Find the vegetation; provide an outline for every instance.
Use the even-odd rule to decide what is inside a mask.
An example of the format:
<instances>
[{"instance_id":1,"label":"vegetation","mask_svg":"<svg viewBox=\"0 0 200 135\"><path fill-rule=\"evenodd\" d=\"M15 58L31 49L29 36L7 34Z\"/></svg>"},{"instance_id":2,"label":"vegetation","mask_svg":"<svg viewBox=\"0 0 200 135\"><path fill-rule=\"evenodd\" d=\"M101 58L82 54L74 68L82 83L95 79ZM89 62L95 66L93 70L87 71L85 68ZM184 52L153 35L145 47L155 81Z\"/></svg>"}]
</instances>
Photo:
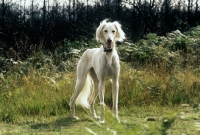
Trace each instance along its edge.
<instances>
[{"instance_id":1,"label":"vegetation","mask_svg":"<svg viewBox=\"0 0 200 135\"><path fill-rule=\"evenodd\" d=\"M173 2L172 0L98 0L92 0L94 3L90 4L90 0L65 0L61 1L53 0L42 0L39 4L32 0L21 0L16 3L11 0L3 0L0 4L0 56L10 58L9 51L12 51L15 56L15 60L24 59L36 52L44 49L52 51L65 44L65 40L73 41L82 39L87 42L88 38L93 37L97 26L99 25L99 22L106 18L110 18L114 20L119 20L122 25L127 37L130 41L136 41L144 37L149 33L155 33L160 36L164 36L169 32L179 29L181 31L185 31L194 26L198 25L200 21L199 0L191 1L193 0L177 0ZM30 5L27 5L28 1L32 1ZM49 1L53 1L52 5ZM64 46L68 48L72 46Z\"/></svg>"},{"instance_id":2,"label":"vegetation","mask_svg":"<svg viewBox=\"0 0 200 135\"><path fill-rule=\"evenodd\" d=\"M26 127L27 131L33 132L47 132L50 130L51 133L61 132L76 134L74 125L82 127L78 132L84 134L90 133L93 134L97 133L104 134L106 133L111 134L119 133L117 134L166 134L170 132L174 134L183 132L178 130L180 123L188 124L183 121L187 115L185 113L191 114L185 120L196 124L191 124L189 128L196 127L193 131L189 130L188 133L199 132L199 123L194 121L200 119L199 113L200 93L200 67L199 63L200 27L198 26L185 33L178 31L170 32L166 37L158 36L152 33L148 34L145 38L134 43L127 41L118 45L118 50L121 60L120 88L119 99L119 104L120 114L122 118L122 123L118 124L112 116L109 108L112 106L111 86L109 82L106 85L106 90L105 101L107 106L106 111L106 119L108 124L103 126L96 123L91 117L88 110L83 111L82 107L77 109L78 113L82 119L79 123L67 117L69 114L69 101L74 89L76 77L76 65L79 58L86 48L98 47L99 44L92 40L87 43L81 40L73 42L65 41L64 45L56 49L54 54L48 51L40 51L31 55L25 60L17 60L1 57L0 92L0 120L4 123L13 124L12 126L18 129L20 125ZM147 125L144 124L147 117L149 121L155 121L155 124L147 123ZM4 130L13 131L6 126L8 124L3 124ZM72 127L68 129L61 129L66 126ZM187 126L179 128L184 131ZM138 118L144 118L138 122ZM145 114L140 114L142 110ZM70 44L71 48L67 48ZM63 49L66 49L63 54ZM95 106L98 108L98 104ZM20 131L26 133L26 131Z\"/></svg>"}]
</instances>

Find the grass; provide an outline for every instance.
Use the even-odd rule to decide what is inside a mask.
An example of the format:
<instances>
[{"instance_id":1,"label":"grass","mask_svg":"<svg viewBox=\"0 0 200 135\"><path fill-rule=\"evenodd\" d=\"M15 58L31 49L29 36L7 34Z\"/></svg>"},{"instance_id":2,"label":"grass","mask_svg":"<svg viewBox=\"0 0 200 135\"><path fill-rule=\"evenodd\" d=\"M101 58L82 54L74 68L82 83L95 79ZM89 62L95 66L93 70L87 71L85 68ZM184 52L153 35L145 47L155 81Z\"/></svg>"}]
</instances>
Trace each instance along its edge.
<instances>
[{"instance_id":1,"label":"grass","mask_svg":"<svg viewBox=\"0 0 200 135\"><path fill-rule=\"evenodd\" d=\"M39 134L90 134L96 134L115 134L115 132L119 134L179 134L183 133L194 134L199 131L199 122L200 118L199 111L199 105L200 101L199 96L199 74L193 71L187 70L188 72L177 71L175 74L159 73L151 69L135 69L122 62L121 65L120 83L119 104L119 110L122 123L118 124L112 117L111 110L112 105L111 84L107 81L106 88L105 102L107 106L106 111L106 125L99 125L97 121L93 119L88 111L78 107L77 110L77 115L82 119L79 121L75 121L68 117L69 113L69 100L74 90L76 75L75 71L55 73L50 74L33 68L28 71L27 75L24 74L17 76L19 78L10 79L8 76L7 84L9 88L1 93L0 110L2 122L0 126L1 132L7 134L30 134L34 133ZM154 121L147 121L147 119L153 117ZM181 104L186 104L186 107L180 107ZM98 100L96 106L98 109Z\"/></svg>"},{"instance_id":2,"label":"grass","mask_svg":"<svg viewBox=\"0 0 200 135\"><path fill-rule=\"evenodd\" d=\"M2 91L0 97L1 100L0 105L2 109L0 110L1 115L0 117L2 121L10 122L12 123L16 121L18 116L52 116L65 114L69 109L69 102L70 98L73 93L75 84L76 75L75 71L67 72L62 72L53 74L48 76L44 73L35 69L31 69L27 75L23 74L18 76L11 81L8 86L7 90ZM199 74L192 71L185 72L178 71L174 75L169 74L165 74L155 73L154 71L146 69L147 70L137 70L132 68L125 63L121 63L121 71L119 83L120 83L119 102L119 107L139 106L158 105L167 105L172 106L181 104L186 103L193 105L199 104L200 100L199 98L200 78L198 78ZM105 101L108 107L112 107L112 102L111 87L110 83L106 83L106 94Z\"/></svg>"},{"instance_id":3,"label":"grass","mask_svg":"<svg viewBox=\"0 0 200 135\"><path fill-rule=\"evenodd\" d=\"M111 135L116 133L125 135L126 134L138 134L142 135L151 134L155 135L166 134L176 135L179 134L187 134L194 135L200 133L200 129L199 124L200 116L196 109L189 106L184 107L178 106L180 107L159 107L151 106L147 107L138 107L124 108L120 108L120 114L121 122L119 125L116 121L110 117L111 113L107 108L106 113L106 124L100 126L97 121L92 118L86 111L80 110L78 111L78 115L81 119L78 121L73 120L66 115L46 117L25 117L21 118L17 124L12 124L0 123L0 132L3 134L83 134L81 135L90 134L111 134ZM147 121L148 118L154 118L156 121ZM164 126L170 126L167 128ZM175 120L172 122L170 121Z\"/></svg>"},{"instance_id":4,"label":"grass","mask_svg":"<svg viewBox=\"0 0 200 135\"><path fill-rule=\"evenodd\" d=\"M57 74L58 78L48 77L43 74L38 73L34 74L27 75L29 76L24 75L20 78L16 78L13 82L10 87L11 87L12 90L2 92L1 97L1 109L2 107L1 116L2 120L4 121L13 123L18 116L16 115L31 116L49 116L63 114L68 109L69 109L68 105L68 101L71 94L72 95L73 90L74 86L74 80L71 80L71 78L75 78L74 73L67 74L60 76L62 75L58 75ZM54 79L58 80L56 83ZM35 72L34 70L30 72ZM16 80L18 81L14 82Z\"/></svg>"}]
</instances>

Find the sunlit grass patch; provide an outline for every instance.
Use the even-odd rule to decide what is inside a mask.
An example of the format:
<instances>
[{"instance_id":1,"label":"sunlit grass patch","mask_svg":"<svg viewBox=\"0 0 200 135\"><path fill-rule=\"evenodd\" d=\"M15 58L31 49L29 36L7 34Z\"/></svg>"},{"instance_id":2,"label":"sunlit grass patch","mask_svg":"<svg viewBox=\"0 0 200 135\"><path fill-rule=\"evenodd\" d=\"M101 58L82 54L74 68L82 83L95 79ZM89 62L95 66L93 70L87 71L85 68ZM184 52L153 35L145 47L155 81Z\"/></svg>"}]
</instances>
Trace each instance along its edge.
<instances>
[{"instance_id":1,"label":"sunlit grass patch","mask_svg":"<svg viewBox=\"0 0 200 135\"><path fill-rule=\"evenodd\" d=\"M75 83L73 78L75 73L72 72L70 73L55 74L54 76L46 76L38 71L34 70L31 70L28 75L23 75L18 78L16 78L16 85L19 87L13 87L12 85L12 91L11 89L3 92L1 95L1 116L3 121L11 122L15 122L17 116L37 116L46 116L57 115L67 113L69 108L68 104L69 102L69 98L72 94L74 87Z\"/></svg>"}]
</instances>

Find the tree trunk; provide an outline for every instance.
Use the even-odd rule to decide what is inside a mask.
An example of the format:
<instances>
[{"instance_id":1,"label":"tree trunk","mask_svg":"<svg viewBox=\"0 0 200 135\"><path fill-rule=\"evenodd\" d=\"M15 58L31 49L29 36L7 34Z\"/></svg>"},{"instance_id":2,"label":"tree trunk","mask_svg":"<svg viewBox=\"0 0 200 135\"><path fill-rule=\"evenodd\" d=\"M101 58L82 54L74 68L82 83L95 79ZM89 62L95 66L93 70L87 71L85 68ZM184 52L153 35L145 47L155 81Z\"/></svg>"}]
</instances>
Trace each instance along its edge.
<instances>
[{"instance_id":1,"label":"tree trunk","mask_svg":"<svg viewBox=\"0 0 200 135\"><path fill-rule=\"evenodd\" d=\"M6 12L5 5L5 1L3 0L2 3L2 30L4 33L5 25L5 10Z\"/></svg>"},{"instance_id":2,"label":"tree trunk","mask_svg":"<svg viewBox=\"0 0 200 135\"><path fill-rule=\"evenodd\" d=\"M68 19L70 23L71 17L71 0L69 0L69 4L67 5L69 5L68 12Z\"/></svg>"},{"instance_id":3,"label":"tree trunk","mask_svg":"<svg viewBox=\"0 0 200 135\"><path fill-rule=\"evenodd\" d=\"M188 6L187 19L187 20L190 25L190 12L191 0L188 0Z\"/></svg>"},{"instance_id":4,"label":"tree trunk","mask_svg":"<svg viewBox=\"0 0 200 135\"><path fill-rule=\"evenodd\" d=\"M44 0L43 5L43 32L45 33L46 28L45 24L46 26L46 0Z\"/></svg>"},{"instance_id":5,"label":"tree trunk","mask_svg":"<svg viewBox=\"0 0 200 135\"><path fill-rule=\"evenodd\" d=\"M75 0L73 0L73 22L77 21L76 20L75 17L76 19L75 15L76 17L76 13L75 4L76 4Z\"/></svg>"}]
</instances>

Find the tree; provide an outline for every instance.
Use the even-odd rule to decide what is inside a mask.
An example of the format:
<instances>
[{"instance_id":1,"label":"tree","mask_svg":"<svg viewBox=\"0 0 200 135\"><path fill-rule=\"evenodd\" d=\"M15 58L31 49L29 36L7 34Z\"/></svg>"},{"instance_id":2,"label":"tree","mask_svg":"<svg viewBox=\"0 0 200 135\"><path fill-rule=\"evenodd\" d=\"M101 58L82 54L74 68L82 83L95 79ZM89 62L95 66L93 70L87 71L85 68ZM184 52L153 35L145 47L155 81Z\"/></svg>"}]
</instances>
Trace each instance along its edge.
<instances>
[{"instance_id":1,"label":"tree","mask_svg":"<svg viewBox=\"0 0 200 135\"><path fill-rule=\"evenodd\" d=\"M5 2L6 1L2 0L2 29L4 33L5 23L5 13L6 11Z\"/></svg>"},{"instance_id":2,"label":"tree","mask_svg":"<svg viewBox=\"0 0 200 135\"><path fill-rule=\"evenodd\" d=\"M187 17L187 21L190 22L190 11L192 7L192 5L191 0L188 0L188 6Z\"/></svg>"},{"instance_id":3,"label":"tree","mask_svg":"<svg viewBox=\"0 0 200 135\"><path fill-rule=\"evenodd\" d=\"M164 0L163 5L162 3L162 8L161 13L162 13L164 18L163 19L163 27L162 25L163 29L163 33L166 33L169 29L170 31L170 20L171 6L171 0Z\"/></svg>"}]
</instances>

